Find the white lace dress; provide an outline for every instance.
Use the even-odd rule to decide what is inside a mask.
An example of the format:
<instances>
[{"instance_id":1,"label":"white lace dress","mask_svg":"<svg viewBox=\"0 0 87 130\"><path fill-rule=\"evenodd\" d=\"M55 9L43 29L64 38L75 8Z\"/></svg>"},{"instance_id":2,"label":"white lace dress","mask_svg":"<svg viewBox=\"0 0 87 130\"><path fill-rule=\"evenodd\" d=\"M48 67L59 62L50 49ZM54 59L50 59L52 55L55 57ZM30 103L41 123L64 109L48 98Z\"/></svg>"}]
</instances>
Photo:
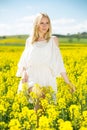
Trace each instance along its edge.
<instances>
[{"instance_id":1,"label":"white lace dress","mask_svg":"<svg viewBox=\"0 0 87 130\"><path fill-rule=\"evenodd\" d=\"M40 41L36 42L33 44L30 43L30 39L29 37L26 41L26 45L24 50L19 61L18 65L18 69L16 75L18 77L22 77L22 71L23 67L25 67L29 77L28 81L29 85L30 86L36 83L40 84L42 86L52 86L52 88L53 88L55 92L57 92L56 79L57 76L61 76L60 75L61 72L65 72L66 71L63 63L62 57L60 51L55 42L53 37L51 37L49 41L49 42L44 41ZM22 89L22 84L21 80L18 87L18 91L21 91Z\"/></svg>"}]
</instances>

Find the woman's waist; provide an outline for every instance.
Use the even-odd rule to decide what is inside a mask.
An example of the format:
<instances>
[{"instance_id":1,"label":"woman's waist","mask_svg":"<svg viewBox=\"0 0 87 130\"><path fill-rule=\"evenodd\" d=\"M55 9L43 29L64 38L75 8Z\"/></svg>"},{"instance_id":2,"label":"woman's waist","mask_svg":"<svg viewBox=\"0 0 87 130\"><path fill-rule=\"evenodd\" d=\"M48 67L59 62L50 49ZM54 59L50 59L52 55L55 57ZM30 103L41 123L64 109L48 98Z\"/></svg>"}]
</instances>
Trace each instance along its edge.
<instances>
[{"instance_id":1,"label":"woman's waist","mask_svg":"<svg viewBox=\"0 0 87 130\"><path fill-rule=\"evenodd\" d=\"M48 72L50 69L49 64L32 64L34 65L29 65L27 69L28 74L30 72L34 73L37 72L41 72L39 73L44 72Z\"/></svg>"},{"instance_id":2,"label":"woman's waist","mask_svg":"<svg viewBox=\"0 0 87 130\"><path fill-rule=\"evenodd\" d=\"M48 63L43 63L45 62L41 63L32 63L28 64L27 68L29 69L30 68L38 68L36 69L40 68L38 69L43 68L49 68L50 64Z\"/></svg>"}]
</instances>

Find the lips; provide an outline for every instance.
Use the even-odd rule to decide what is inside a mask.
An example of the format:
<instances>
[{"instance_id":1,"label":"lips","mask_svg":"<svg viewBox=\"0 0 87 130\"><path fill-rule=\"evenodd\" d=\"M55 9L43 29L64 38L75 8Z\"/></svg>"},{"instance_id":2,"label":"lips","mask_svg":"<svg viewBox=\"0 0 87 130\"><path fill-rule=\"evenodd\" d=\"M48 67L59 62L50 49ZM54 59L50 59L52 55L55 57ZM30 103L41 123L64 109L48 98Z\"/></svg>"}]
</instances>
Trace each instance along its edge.
<instances>
[{"instance_id":1,"label":"lips","mask_svg":"<svg viewBox=\"0 0 87 130\"><path fill-rule=\"evenodd\" d=\"M42 29L43 31L47 31L47 29Z\"/></svg>"}]
</instances>

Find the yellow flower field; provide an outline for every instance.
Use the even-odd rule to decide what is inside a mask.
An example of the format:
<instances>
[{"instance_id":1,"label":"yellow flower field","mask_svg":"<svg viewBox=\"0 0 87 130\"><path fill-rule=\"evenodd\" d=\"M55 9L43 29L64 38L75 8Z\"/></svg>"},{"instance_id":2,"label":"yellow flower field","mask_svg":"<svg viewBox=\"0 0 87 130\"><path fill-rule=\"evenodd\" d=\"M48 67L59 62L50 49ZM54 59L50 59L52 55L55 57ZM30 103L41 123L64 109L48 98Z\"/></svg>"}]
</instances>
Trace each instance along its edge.
<instances>
[{"instance_id":1,"label":"yellow flower field","mask_svg":"<svg viewBox=\"0 0 87 130\"><path fill-rule=\"evenodd\" d=\"M56 102L56 105L52 97L53 92L51 88L50 86L46 92L46 97L40 101L43 108L44 109L39 109L37 113L33 110L34 106L35 105L30 102L29 103L29 98L24 91L19 94L17 94L17 90L19 81L20 79L15 76L16 74L17 68L17 64L24 48L25 47L4 47L0 47L0 130L87 130L87 47L86 45L81 47L80 46L72 47L74 48L61 47L61 51L63 56L65 67L69 78L73 84L75 84L76 88L76 92L72 94L69 92L67 84L64 81L61 77L56 79L57 83L58 90ZM36 98L34 94L31 94L33 99L35 99Z\"/></svg>"}]
</instances>

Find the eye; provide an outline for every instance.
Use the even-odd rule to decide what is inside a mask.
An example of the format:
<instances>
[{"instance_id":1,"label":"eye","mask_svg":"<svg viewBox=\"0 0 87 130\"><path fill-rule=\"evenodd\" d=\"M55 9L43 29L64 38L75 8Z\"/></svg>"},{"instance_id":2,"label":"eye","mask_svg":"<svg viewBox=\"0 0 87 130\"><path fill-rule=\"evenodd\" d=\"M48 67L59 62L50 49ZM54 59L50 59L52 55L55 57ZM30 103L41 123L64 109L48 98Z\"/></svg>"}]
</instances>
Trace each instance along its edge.
<instances>
[{"instance_id":1,"label":"eye","mask_svg":"<svg viewBox=\"0 0 87 130\"><path fill-rule=\"evenodd\" d=\"M45 23L42 22L39 24L43 25Z\"/></svg>"},{"instance_id":2,"label":"eye","mask_svg":"<svg viewBox=\"0 0 87 130\"><path fill-rule=\"evenodd\" d=\"M49 24L49 22L46 22L46 24Z\"/></svg>"},{"instance_id":3,"label":"eye","mask_svg":"<svg viewBox=\"0 0 87 130\"><path fill-rule=\"evenodd\" d=\"M44 23L44 22L39 23L42 25L44 24L48 25L50 23L48 22Z\"/></svg>"}]
</instances>

